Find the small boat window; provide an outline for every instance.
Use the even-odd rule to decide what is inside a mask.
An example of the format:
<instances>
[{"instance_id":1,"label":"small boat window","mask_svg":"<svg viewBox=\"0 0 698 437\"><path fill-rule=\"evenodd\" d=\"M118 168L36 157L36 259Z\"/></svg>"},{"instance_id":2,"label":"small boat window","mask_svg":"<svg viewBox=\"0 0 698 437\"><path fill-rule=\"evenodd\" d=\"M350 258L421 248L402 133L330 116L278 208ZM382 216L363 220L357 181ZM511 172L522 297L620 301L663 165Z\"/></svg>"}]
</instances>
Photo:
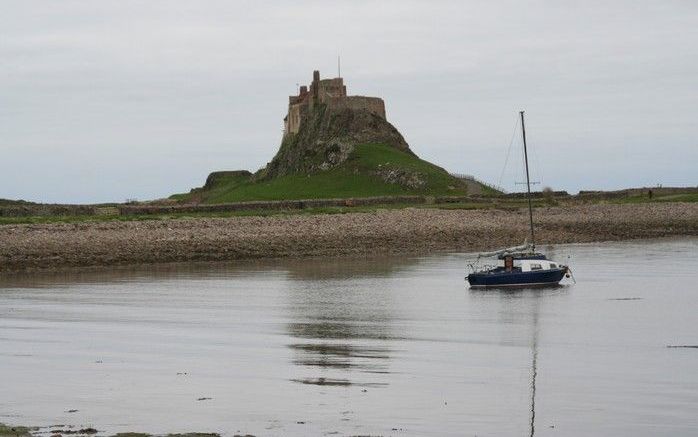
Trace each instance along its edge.
<instances>
[{"instance_id":1,"label":"small boat window","mask_svg":"<svg viewBox=\"0 0 698 437\"><path fill-rule=\"evenodd\" d=\"M542 268L541 264L533 263L531 264L530 265L530 270L542 270Z\"/></svg>"},{"instance_id":2,"label":"small boat window","mask_svg":"<svg viewBox=\"0 0 698 437\"><path fill-rule=\"evenodd\" d=\"M554 263L551 263L550 266L551 269L556 269L557 267L558 266Z\"/></svg>"}]
</instances>

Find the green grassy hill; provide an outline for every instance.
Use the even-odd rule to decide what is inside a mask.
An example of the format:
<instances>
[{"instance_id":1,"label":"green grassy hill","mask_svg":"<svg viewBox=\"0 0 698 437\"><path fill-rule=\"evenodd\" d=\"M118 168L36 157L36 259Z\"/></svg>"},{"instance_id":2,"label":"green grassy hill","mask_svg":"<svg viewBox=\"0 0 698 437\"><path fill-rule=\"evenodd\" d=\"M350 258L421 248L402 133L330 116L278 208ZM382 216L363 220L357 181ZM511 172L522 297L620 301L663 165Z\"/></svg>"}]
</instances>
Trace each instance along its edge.
<instances>
[{"instance_id":1,"label":"green grassy hill","mask_svg":"<svg viewBox=\"0 0 698 437\"><path fill-rule=\"evenodd\" d=\"M240 174L218 177L206 187L194 190L190 193L174 195L173 199L181 201L195 201L205 203L220 203L259 200L334 198L365 197L393 195L467 195L467 185L462 181L450 175L443 169L406 152L387 145L375 144L356 145L346 161L334 168L309 174L297 173L260 181Z\"/></svg>"}]
</instances>

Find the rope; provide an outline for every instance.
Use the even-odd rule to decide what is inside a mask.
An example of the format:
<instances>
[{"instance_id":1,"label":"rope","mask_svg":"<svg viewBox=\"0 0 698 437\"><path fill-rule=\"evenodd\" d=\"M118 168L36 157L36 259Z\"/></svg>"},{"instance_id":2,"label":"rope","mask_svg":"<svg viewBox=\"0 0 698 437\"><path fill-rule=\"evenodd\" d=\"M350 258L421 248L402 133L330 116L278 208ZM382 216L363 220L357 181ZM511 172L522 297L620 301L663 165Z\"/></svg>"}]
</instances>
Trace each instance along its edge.
<instances>
[{"instance_id":1,"label":"rope","mask_svg":"<svg viewBox=\"0 0 698 437\"><path fill-rule=\"evenodd\" d=\"M535 168L538 174L538 179L540 183L541 187L541 191L544 187L543 183L544 177L539 165L539 160L537 156L536 147L530 147L533 151Z\"/></svg>"},{"instance_id":2,"label":"rope","mask_svg":"<svg viewBox=\"0 0 698 437\"><path fill-rule=\"evenodd\" d=\"M517 115L515 118L515 125L513 129L511 138L506 155L504 166L502 169L497 185L501 187L502 185L502 181L508 162L514 139L517 132L517 126L518 128L519 119Z\"/></svg>"}]
</instances>

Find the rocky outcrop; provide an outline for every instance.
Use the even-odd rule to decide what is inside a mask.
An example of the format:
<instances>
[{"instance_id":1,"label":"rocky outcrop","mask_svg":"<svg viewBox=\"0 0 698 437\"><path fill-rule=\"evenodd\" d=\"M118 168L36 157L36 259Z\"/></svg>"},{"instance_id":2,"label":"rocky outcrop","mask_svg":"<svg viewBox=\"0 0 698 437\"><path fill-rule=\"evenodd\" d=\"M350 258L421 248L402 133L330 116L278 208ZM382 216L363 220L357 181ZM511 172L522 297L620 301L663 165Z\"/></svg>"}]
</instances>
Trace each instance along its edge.
<instances>
[{"instance_id":1,"label":"rocky outcrop","mask_svg":"<svg viewBox=\"0 0 698 437\"><path fill-rule=\"evenodd\" d=\"M277 154L267 166L255 175L256 179L263 180L294 173L311 173L330 169L345 162L357 144L384 144L414 155L406 141L397 129L383 118L365 109L354 109L346 107L329 107L325 105L319 105L313 109L296 134L291 133L286 135Z\"/></svg>"},{"instance_id":2,"label":"rocky outcrop","mask_svg":"<svg viewBox=\"0 0 698 437\"><path fill-rule=\"evenodd\" d=\"M246 170L237 170L233 171L219 171L210 173L207 178L203 189L211 189L216 185L221 182L226 181L233 179L245 180L252 178L252 173Z\"/></svg>"},{"instance_id":3,"label":"rocky outcrop","mask_svg":"<svg viewBox=\"0 0 698 437\"><path fill-rule=\"evenodd\" d=\"M389 184L396 184L413 189L421 189L427 186L427 181L424 175L418 172L412 171L397 167L379 165L377 169L373 173L373 174Z\"/></svg>"}]
</instances>

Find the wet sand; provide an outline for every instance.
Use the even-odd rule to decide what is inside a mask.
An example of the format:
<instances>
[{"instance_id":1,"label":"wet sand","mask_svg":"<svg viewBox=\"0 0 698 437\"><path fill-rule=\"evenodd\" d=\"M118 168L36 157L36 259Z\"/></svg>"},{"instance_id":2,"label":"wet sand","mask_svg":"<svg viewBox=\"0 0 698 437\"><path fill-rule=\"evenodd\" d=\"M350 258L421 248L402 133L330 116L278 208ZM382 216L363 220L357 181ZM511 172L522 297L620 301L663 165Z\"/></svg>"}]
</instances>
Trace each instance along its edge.
<instances>
[{"instance_id":1,"label":"wet sand","mask_svg":"<svg viewBox=\"0 0 698 437\"><path fill-rule=\"evenodd\" d=\"M230 260L237 259L355 255L385 253L427 253L442 250L484 250L523 243L528 231L527 210L449 210L408 208L397 210L384 210L368 213L250 217L173 219L148 221L5 225L0 227L0 271L42 270L69 267L100 266L171 262ZM651 204L617 205L605 204L542 208L535 209L537 243L560 243L620 240L678 235L698 235L698 203L655 203Z\"/></svg>"}]
</instances>

